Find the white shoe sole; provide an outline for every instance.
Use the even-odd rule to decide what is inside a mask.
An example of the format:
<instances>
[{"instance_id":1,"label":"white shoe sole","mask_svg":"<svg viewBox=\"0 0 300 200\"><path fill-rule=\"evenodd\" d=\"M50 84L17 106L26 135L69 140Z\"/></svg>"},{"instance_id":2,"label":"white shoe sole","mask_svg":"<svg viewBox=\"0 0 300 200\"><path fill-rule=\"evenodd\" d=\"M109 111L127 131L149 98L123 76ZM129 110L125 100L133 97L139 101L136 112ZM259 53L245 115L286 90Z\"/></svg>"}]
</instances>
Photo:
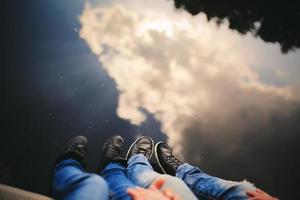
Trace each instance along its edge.
<instances>
[{"instance_id":1,"label":"white shoe sole","mask_svg":"<svg viewBox=\"0 0 300 200\"><path fill-rule=\"evenodd\" d=\"M159 166L160 166L161 170L166 174L167 174L165 170L163 168L161 164L159 158L158 160L157 148L159 144L163 143L164 142L159 142L155 144L154 151L155 157Z\"/></svg>"}]
</instances>

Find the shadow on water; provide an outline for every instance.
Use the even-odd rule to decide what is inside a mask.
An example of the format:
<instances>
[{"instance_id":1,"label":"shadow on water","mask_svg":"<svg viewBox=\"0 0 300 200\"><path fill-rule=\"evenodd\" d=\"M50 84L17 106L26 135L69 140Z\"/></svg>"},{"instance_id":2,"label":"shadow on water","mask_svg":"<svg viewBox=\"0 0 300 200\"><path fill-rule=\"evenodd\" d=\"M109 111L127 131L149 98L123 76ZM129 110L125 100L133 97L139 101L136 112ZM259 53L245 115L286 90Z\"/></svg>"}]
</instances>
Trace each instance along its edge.
<instances>
[{"instance_id":1,"label":"shadow on water","mask_svg":"<svg viewBox=\"0 0 300 200\"><path fill-rule=\"evenodd\" d=\"M208 20L215 19L220 24L225 19L229 20L230 28L236 30L242 34L250 32L267 42L278 42L281 46L282 52L286 53L289 51L300 47L300 29L299 25L300 17L300 7L296 5L296 2L282 1L271 2L259 1L235 2L225 2L206 0L198 0L194 1L188 0L174 0L175 6L177 8L183 8L193 15L203 12L207 15Z\"/></svg>"}]
</instances>

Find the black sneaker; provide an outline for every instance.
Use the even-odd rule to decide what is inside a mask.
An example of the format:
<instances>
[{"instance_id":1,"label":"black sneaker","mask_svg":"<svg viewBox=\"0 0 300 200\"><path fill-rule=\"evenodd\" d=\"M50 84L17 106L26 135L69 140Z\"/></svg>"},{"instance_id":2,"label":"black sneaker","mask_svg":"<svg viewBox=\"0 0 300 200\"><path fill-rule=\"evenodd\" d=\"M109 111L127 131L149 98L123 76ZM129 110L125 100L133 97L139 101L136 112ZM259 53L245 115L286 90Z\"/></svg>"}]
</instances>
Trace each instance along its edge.
<instances>
[{"instance_id":1,"label":"black sneaker","mask_svg":"<svg viewBox=\"0 0 300 200\"><path fill-rule=\"evenodd\" d=\"M177 168L183 163L173 155L171 147L170 147L166 144L167 143L159 142L155 145L155 156L159 165L163 171L164 173L169 174L175 176Z\"/></svg>"},{"instance_id":2,"label":"black sneaker","mask_svg":"<svg viewBox=\"0 0 300 200\"><path fill-rule=\"evenodd\" d=\"M105 143L102 148L102 154L101 158L100 169L102 169L108 164L111 162L117 162L121 164L126 165L126 160L124 157L124 152L123 148L124 140L121 136L117 135L108 139Z\"/></svg>"},{"instance_id":3,"label":"black sneaker","mask_svg":"<svg viewBox=\"0 0 300 200\"><path fill-rule=\"evenodd\" d=\"M128 150L126 157L126 161L127 160L133 155L138 154L142 154L150 160L153 153L154 142L152 138L151 137L143 136L139 138L134 142L132 144Z\"/></svg>"},{"instance_id":4,"label":"black sneaker","mask_svg":"<svg viewBox=\"0 0 300 200\"><path fill-rule=\"evenodd\" d=\"M82 136L76 136L70 140L64 145L64 149L55 162L56 164L63 160L68 159L73 159L77 161L85 167L86 163L85 159L88 145L88 141L86 137Z\"/></svg>"}]
</instances>

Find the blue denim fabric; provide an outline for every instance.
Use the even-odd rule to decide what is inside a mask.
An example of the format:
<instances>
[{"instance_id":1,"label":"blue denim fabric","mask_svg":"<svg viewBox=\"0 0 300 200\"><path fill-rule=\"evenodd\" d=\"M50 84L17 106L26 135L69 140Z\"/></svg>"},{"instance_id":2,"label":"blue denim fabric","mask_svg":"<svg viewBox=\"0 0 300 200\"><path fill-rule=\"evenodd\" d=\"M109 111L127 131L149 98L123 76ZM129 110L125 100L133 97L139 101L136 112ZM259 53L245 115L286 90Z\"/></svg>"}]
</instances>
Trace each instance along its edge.
<instances>
[{"instance_id":1,"label":"blue denim fabric","mask_svg":"<svg viewBox=\"0 0 300 200\"><path fill-rule=\"evenodd\" d=\"M210 200L245 200L249 198L246 193L246 191L255 190L255 187L250 183L246 181L238 182L225 180L215 177L208 175L203 172L198 168L185 163L178 167L176 173L176 177L177 177L183 180L199 199Z\"/></svg>"},{"instance_id":2,"label":"blue denim fabric","mask_svg":"<svg viewBox=\"0 0 300 200\"><path fill-rule=\"evenodd\" d=\"M136 154L138 155L133 155L128 161L127 174L129 179L135 184L141 187L147 188L156 180L160 178L161 178L165 179L165 183L161 189L170 188L178 194L182 199L187 200L194 200L198 199L196 197L186 185L183 181L175 177L168 175L162 175L154 171L151 165L148 160L145 156L141 154Z\"/></svg>"},{"instance_id":3,"label":"blue denim fabric","mask_svg":"<svg viewBox=\"0 0 300 200\"><path fill-rule=\"evenodd\" d=\"M127 177L127 170L125 167L118 163L109 163L101 173L101 175L107 182L109 186L110 192L110 199L113 200L130 200L132 199L127 193L128 188L133 188L137 186L131 182Z\"/></svg>"},{"instance_id":4,"label":"blue denim fabric","mask_svg":"<svg viewBox=\"0 0 300 200\"><path fill-rule=\"evenodd\" d=\"M100 175L85 172L81 165L76 161L72 159L67 159L62 161L56 165L54 170L53 185L53 194L55 199L72 200L76 199L85 200L108 200L109 193L107 184L104 179L99 176Z\"/></svg>"}]
</instances>

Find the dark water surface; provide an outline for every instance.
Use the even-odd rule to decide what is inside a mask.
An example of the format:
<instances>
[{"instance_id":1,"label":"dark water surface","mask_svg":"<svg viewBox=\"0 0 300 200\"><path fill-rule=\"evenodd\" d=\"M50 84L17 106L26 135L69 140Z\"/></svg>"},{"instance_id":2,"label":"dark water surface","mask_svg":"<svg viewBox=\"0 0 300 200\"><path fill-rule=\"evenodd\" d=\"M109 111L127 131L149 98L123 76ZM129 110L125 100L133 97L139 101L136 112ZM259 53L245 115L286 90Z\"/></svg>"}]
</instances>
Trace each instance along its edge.
<instances>
[{"instance_id":1,"label":"dark water surface","mask_svg":"<svg viewBox=\"0 0 300 200\"><path fill-rule=\"evenodd\" d=\"M126 140L128 146L138 134L147 134L158 140L165 140L166 136L161 132L159 123L150 115L148 120L139 127L130 124L116 115L116 109L119 94L115 83L100 66L97 57L91 53L85 42L79 38L78 32L80 25L77 19L83 8L84 2L79 0L67 1L56 0L52 1L15 1L11 0L4 4L5 12L5 19L1 29L5 31L1 39L1 103L1 145L0 182L35 192L47 194L50 187L50 178L52 163L65 141L71 137L78 134L87 136L90 142L89 156L89 171L93 171L97 165L101 146L107 138L115 134L121 134ZM205 154L212 155L214 151L208 144L203 154L204 158L208 161L203 167L211 173L230 179L240 180L246 177L268 192L285 199L291 199L296 196L300 198L296 192L298 188L299 168L299 159L300 111L296 111L292 116L283 120L274 118L272 132L274 128L280 132L285 130L285 134L276 134L278 140L266 144L267 148L259 147L252 151L244 151L234 157L222 158L215 160ZM244 142L245 147L258 143L264 139L248 137ZM190 148L191 154L199 142L186 140ZM249 166L249 162L243 163L245 159L253 159L253 165ZM193 160L192 155L188 160L196 164L197 160ZM230 163L240 165L230 167ZM260 131L253 128L253 132ZM195 133L191 130L191 137ZM265 81L269 78L266 74Z\"/></svg>"}]
</instances>

